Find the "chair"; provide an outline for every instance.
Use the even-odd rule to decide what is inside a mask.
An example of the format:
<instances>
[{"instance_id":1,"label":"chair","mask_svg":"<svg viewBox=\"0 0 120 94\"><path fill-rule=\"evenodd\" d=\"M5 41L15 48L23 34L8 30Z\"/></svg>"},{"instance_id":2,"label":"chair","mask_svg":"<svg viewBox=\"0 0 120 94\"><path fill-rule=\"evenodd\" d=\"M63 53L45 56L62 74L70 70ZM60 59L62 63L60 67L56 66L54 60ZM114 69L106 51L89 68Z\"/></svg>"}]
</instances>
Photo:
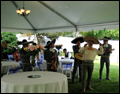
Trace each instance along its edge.
<instances>
[{"instance_id":1,"label":"chair","mask_svg":"<svg viewBox=\"0 0 120 94\"><path fill-rule=\"evenodd\" d=\"M42 71L41 66L40 64L44 64L42 63L43 59L39 59L37 62L37 67L38 65L40 71L41 69Z\"/></svg>"},{"instance_id":2,"label":"chair","mask_svg":"<svg viewBox=\"0 0 120 94\"><path fill-rule=\"evenodd\" d=\"M8 68L7 75L10 74L18 72L21 68L21 66L19 65L15 67L12 67Z\"/></svg>"},{"instance_id":3,"label":"chair","mask_svg":"<svg viewBox=\"0 0 120 94\"><path fill-rule=\"evenodd\" d=\"M22 61L18 61L21 67L22 70Z\"/></svg>"},{"instance_id":4,"label":"chair","mask_svg":"<svg viewBox=\"0 0 120 94\"><path fill-rule=\"evenodd\" d=\"M44 60L44 55L43 54L40 55L42 60L43 58Z\"/></svg>"},{"instance_id":5,"label":"chair","mask_svg":"<svg viewBox=\"0 0 120 94\"><path fill-rule=\"evenodd\" d=\"M8 55L9 61L14 61L14 59L13 55Z\"/></svg>"},{"instance_id":6,"label":"chair","mask_svg":"<svg viewBox=\"0 0 120 94\"><path fill-rule=\"evenodd\" d=\"M68 79L71 79L72 75L71 76L72 66L72 62L68 63L62 62L62 66L61 69L63 74L65 70L65 74L66 74ZM68 74L69 72L69 76Z\"/></svg>"}]
</instances>

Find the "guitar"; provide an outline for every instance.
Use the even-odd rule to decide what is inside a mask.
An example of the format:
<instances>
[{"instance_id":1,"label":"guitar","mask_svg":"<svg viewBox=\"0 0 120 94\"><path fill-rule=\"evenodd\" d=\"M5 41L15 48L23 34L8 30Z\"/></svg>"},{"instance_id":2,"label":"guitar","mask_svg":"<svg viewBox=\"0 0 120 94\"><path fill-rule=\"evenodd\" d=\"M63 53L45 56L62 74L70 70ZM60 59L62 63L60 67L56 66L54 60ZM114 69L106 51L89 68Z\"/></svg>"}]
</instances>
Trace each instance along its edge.
<instances>
[{"instance_id":1,"label":"guitar","mask_svg":"<svg viewBox=\"0 0 120 94\"><path fill-rule=\"evenodd\" d=\"M75 59L76 58L80 60L82 60L83 54L79 53L76 53L75 55Z\"/></svg>"},{"instance_id":2,"label":"guitar","mask_svg":"<svg viewBox=\"0 0 120 94\"><path fill-rule=\"evenodd\" d=\"M58 65L57 67L56 63L57 65L57 57L55 56L55 52L53 55L54 60L53 58L52 63L51 69L56 70L57 70Z\"/></svg>"}]
</instances>

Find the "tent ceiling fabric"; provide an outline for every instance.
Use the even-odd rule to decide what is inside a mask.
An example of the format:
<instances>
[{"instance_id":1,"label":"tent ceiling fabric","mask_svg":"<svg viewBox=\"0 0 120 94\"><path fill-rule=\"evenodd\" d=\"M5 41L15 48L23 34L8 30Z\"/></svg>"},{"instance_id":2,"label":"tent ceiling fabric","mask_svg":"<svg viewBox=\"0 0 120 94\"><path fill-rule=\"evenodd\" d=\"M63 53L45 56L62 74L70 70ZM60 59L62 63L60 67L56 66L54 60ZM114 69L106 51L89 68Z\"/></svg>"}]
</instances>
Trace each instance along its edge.
<instances>
[{"instance_id":1,"label":"tent ceiling fabric","mask_svg":"<svg viewBox=\"0 0 120 94\"><path fill-rule=\"evenodd\" d=\"M16 12L17 6L21 8L23 7L23 1L1 1L1 31L4 32L8 31L15 32L33 32L31 33L46 32L50 31L52 32L71 31L71 30L76 31L80 31L84 30L85 31L89 31L93 29L98 30L103 30L104 28L109 29L117 29L115 28L119 27L119 1L24 1L24 6L27 11L27 9L31 10L31 12L27 17L19 16ZM17 5L16 7L14 4L14 3Z\"/></svg>"}]
</instances>

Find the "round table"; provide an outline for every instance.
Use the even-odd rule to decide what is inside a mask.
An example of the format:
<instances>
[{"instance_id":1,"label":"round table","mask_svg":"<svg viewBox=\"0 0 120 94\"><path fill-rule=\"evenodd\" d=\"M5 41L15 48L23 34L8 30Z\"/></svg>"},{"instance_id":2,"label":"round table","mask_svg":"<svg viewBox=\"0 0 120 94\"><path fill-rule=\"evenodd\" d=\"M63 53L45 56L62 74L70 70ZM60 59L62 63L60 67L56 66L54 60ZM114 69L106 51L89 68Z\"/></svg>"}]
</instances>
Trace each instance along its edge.
<instances>
[{"instance_id":1,"label":"round table","mask_svg":"<svg viewBox=\"0 0 120 94\"><path fill-rule=\"evenodd\" d=\"M67 76L61 73L56 72L40 71L37 71L33 72L21 72L8 75L4 75L1 79L1 93L68 93L68 85ZM33 75L34 72L34 75L39 75L42 77L38 78L28 78L29 75Z\"/></svg>"},{"instance_id":2,"label":"round table","mask_svg":"<svg viewBox=\"0 0 120 94\"><path fill-rule=\"evenodd\" d=\"M2 62L1 69L1 74L7 74L8 68L16 66L20 65L18 64L20 63L13 61L2 61L1 64Z\"/></svg>"}]
</instances>

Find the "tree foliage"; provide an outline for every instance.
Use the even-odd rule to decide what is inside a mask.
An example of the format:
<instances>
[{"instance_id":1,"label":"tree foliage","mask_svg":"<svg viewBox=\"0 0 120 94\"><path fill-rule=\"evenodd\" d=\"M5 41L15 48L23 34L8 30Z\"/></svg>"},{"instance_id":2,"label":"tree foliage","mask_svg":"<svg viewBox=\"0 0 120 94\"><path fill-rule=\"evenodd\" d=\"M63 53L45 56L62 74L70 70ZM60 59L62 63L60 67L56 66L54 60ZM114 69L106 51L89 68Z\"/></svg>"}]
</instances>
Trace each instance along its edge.
<instances>
[{"instance_id":1,"label":"tree foliage","mask_svg":"<svg viewBox=\"0 0 120 94\"><path fill-rule=\"evenodd\" d=\"M116 29L106 30L106 27L104 30L100 30L96 31L94 29L91 31L85 31L87 32L83 31L82 31L78 33L82 35L82 37L86 37L89 36L94 37L98 39L102 39L104 36L109 37L110 37L114 40L119 40L119 27Z\"/></svg>"},{"instance_id":2,"label":"tree foliage","mask_svg":"<svg viewBox=\"0 0 120 94\"><path fill-rule=\"evenodd\" d=\"M16 33L13 33L9 31L10 32L1 32L2 36L1 35L2 38L1 43L4 42L8 42L6 43L17 47L18 45L17 44L17 40ZM2 58L7 58L8 53L9 54L13 54L15 49L16 48L11 47L10 48L4 49L3 53Z\"/></svg>"}]
</instances>

